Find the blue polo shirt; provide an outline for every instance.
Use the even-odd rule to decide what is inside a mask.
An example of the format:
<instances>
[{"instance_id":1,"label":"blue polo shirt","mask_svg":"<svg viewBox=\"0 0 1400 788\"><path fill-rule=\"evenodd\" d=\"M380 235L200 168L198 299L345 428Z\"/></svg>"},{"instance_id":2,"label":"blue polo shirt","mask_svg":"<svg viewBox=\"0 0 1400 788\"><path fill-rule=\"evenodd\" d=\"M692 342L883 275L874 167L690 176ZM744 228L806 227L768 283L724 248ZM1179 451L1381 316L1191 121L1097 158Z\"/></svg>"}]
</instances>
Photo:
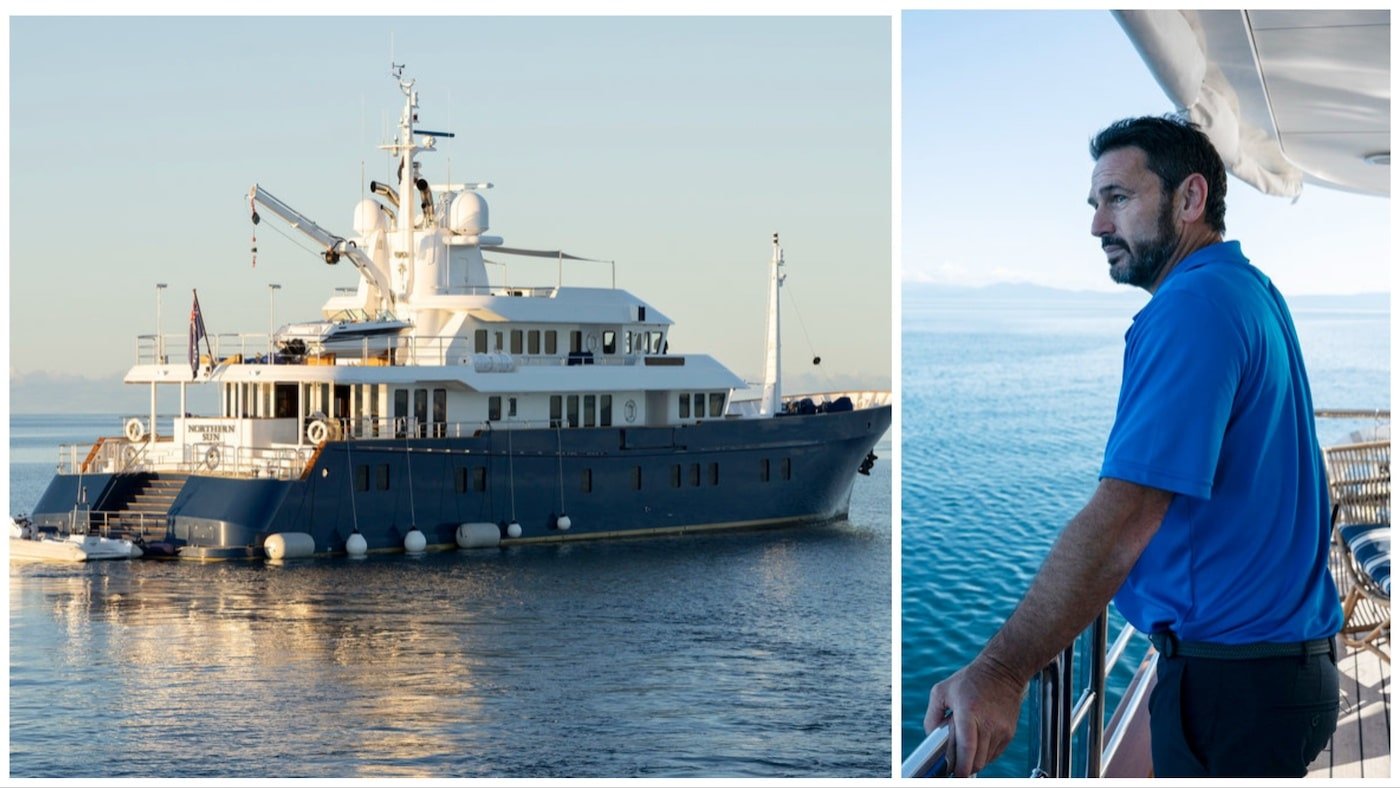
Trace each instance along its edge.
<instances>
[{"instance_id":1,"label":"blue polo shirt","mask_svg":"<svg viewBox=\"0 0 1400 788\"><path fill-rule=\"evenodd\" d=\"M1294 326L1284 300L1269 280L1242 255L1238 242L1223 242L1201 249L1179 262L1128 329L1119 402L1100 475L1176 493L1162 523L1114 599L1122 615L1142 632L1171 629L1183 640L1231 644L1299 641L1332 636L1342 625L1338 595L1328 568L1330 513L1324 468L1315 432L1310 391Z\"/></svg>"}]
</instances>

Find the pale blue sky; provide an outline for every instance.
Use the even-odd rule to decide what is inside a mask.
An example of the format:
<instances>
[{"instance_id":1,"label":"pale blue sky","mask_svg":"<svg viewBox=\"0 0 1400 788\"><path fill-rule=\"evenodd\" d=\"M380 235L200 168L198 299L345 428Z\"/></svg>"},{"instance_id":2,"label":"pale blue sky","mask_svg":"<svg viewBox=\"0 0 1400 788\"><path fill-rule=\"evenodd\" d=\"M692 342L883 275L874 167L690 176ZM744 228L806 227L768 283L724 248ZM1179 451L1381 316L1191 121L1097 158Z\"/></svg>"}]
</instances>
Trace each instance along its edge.
<instances>
[{"instance_id":1,"label":"pale blue sky","mask_svg":"<svg viewBox=\"0 0 1400 788\"><path fill-rule=\"evenodd\" d=\"M162 327L183 345L192 288L197 288L210 332L267 332L270 282L283 285L276 297L277 322L315 318L331 289L358 281L348 263L330 268L274 231L271 217L258 229L258 266L252 269L246 192L254 181L336 233L350 235L351 210L362 194L361 161L370 180L386 175L386 159L374 147L396 123L402 97L388 74L390 50L418 81L422 127L458 134L422 161L430 179L490 180L491 229L513 247L554 248L617 261L617 282L675 320L673 352L709 352L750 380L761 378L767 266L772 232L782 232L789 280L785 328L788 390L890 386L891 23L888 17L450 18L19 18L10 19L11 155L11 375L43 370L102 376L123 371L134 361L135 336L155 328L155 282L166 282ZM607 284L607 269L594 267L565 283ZM535 278L552 281L552 263Z\"/></svg>"},{"instance_id":2,"label":"pale blue sky","mask_svg":"<svg viewBox=\"0 0 1400 788\"><path fill-rule=\"evenodd\" d=\"M905 12L902 22L902 161L902 279L977 286L1002 281L1021 281L1072 289L1115 290L1098 244L1089 234L1091 214L1086 202L1092 163L1086 147L1095 131L1122 117L1174 110L1109 11L969 12ZM1287 294L1389 291L1389 200L1348 194L1308 185L1297 203L1262 195L1232 177L1227 188L1227 238L1241 240L1245 254Z\"/></svg>"}]
</instances>

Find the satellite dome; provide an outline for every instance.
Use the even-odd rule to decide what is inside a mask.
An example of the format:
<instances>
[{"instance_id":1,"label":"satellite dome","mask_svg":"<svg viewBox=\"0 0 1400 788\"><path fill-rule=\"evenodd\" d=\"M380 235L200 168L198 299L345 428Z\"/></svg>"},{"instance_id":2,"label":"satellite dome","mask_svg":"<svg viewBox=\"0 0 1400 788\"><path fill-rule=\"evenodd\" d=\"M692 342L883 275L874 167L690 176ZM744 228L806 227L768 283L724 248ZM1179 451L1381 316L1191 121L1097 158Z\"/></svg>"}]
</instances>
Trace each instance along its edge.
<instances>
[{"instance_id":1,"label":"satellite dome","mask_svg":"<svg viewBox=\"0 0 1400 788\"><path fill-rule=\"evenodd\" d=\"M475 192L469 191L458 193L451 203L448 226L454 233L471 236L483 234L489 228L488 207L484 198Z\"/></svg>"}]
</instances>

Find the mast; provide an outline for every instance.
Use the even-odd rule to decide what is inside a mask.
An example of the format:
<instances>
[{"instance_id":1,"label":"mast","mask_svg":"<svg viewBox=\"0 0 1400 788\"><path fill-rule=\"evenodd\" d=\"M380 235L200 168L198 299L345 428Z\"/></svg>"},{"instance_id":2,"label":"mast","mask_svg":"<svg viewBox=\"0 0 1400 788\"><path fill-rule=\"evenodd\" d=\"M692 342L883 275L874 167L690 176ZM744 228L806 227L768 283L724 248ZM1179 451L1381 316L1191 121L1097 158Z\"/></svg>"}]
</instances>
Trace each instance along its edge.
<instances>
[{"instance_id":1,"label":"mast","mask_svg":"<svg viewBox=\"0 0 1400 788\"><path fill-rule=\"evenodd\" d=\"M784 264L783 253L778 234L773 234L773 251L770 263L770 281L768 311L767 338L763 392L760 402L760 415L771 416L781 411L781 359L779 305L779 291L785 277L780 270Z\"/></svg>"}]
</instances>

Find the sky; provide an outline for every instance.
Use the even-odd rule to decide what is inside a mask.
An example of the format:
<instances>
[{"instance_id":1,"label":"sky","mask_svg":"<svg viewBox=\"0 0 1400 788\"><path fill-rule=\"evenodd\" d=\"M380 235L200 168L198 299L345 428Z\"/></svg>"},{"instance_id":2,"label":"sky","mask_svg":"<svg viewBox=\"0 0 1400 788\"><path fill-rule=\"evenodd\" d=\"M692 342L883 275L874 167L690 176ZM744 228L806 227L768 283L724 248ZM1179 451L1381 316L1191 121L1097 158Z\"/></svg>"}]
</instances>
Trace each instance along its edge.
<instances>
[{"instance_id":1,"label":"sky","mask_svg":"<svg viewBox=\"0 0 1400 788\"><path fill-rule=\"evenodd\" d=\"M784 304L785 384L791 392L891 386L891 20L887 17L348 17L10 17L10 372L12 379L40 371L96 377L122 373L135 362L136 335L155 331L158 281L162 331L182 348L194 288L210 333L266 333L270 322L316 319L333 288L358 283L353 266L326 266L301 236L263 211L255 268L246 193L255 182L332 232L352 236L351 214L366 181L388 175L387 157L374 146L392 137L402 98L389 73L391 55L418 84L421 127L457 133L421 160L429 181L489 181L490 230L511 245L616 260L617 283L674 320L672 353L709 353L750 381L762 379L768 267L773 232L780 232L787 262ZM553 282L554 265L512 261L512 284ZM565 284L608 286L608 268L589 264L565 273Z\"/></svg>"},{"instance_id":2,"label":"sky","mask_svg":"<svg viewBox=\"0 0 1400 788\"><path fill-rule=\"evenodd\" d=\"M1099 243L1088 233L1092 214L1086 202L1092 165L1087 142L1101 128L1120 118L1175 110L1109 11L905 12L902 22L902 281L977 286L1001 282L1023 282L1076 290L1114 290ZM1390 291L1390 201L1306 185L1298 202L1263 195L1232 176L1227 186L1226 238L1240 240L1244 253L1288 295Z\"/></svg>"}]
</instances>

